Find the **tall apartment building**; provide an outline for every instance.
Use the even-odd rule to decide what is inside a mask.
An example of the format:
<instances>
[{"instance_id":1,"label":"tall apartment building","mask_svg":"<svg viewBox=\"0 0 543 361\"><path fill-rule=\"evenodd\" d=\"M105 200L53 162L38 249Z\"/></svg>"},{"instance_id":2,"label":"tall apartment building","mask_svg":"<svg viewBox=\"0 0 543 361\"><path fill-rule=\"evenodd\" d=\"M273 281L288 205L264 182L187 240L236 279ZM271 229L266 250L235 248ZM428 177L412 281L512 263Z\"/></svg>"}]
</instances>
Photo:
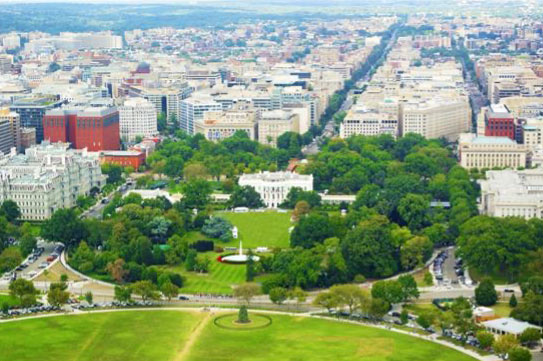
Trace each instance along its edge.
<instances>
[{"instance_id":1,"label":"tall apartment building","mask_svg":"<svg viewBox=\"0 0 543 361\"><path fill-rule=\"evenodd\" d=\"M484 113L485 131L485 136L504 136L514 140L516 139L516 130L517 130L515 118L509 111L505 105L501 104L491 104L489 108L486 109Z\"/></svg>"},{"instance_id":2,"label":"tall apartment building","mask_svg":"<svg viewBox=\"0 0 543 361\"><path fill-rule=\"evenodd\" d=\"M154 105L149 101L143 98L130 98L125 101L123 105L119 107L119 122L121 139L130 142L134 142L138 136L143 137L150 137L158 135L157 120L157 113Z\"/></svg>"},{"instance_id":3,"label":"tall apartment building","mask_svg":"<svg viewBox=\"0 0 543 361\"><path fill-rule=\"evenodd\" d=\"M195 122L203 120L204 113L208 111L221 111L222 107L220 103L215 102L212 98L196 97L191 97L181 101L180 105L179 124L179 128L190 134L194 134L195 130Z\"/></svg>"},{"instance_id":4,"label":"tall apartment building","mask_svg":"<svg viewBox=\"0 0 543 361\"><path fill-rule=\"evenodd\" d=\"M467 98L462 97L455 99L437 99L418 101L411 101L400 106L400 111L401 131L402 135L409 133L419 134L429 139L434 138L446 137L450 139L457 139L460 133L469 131L471 124L471 112L468 100Z\"/></svg>"},{"instance_id":5,"label":"tall apartment building","mask_svg":"<svg viewBox=\"0 0 543 361\"><path fill-rule=\"evenodd\" d=\"M265 111L261 113L261 116L258 122L258 139L260 143L276 147L277 145L277 138L284 133L290 131L299 133L299 116L290 110L274 110L272 111Z\"/></svg>"},{"instance_id":6,"label":"tall apartment building","mask_svg":"<svg viewBox=\"0 0 543 361\"><path fill-rule=\"evenodd\" d=\"M516 143L508 137L498 136L489 137L485 136L478 136L472 133L466 133L460 135L458 150L460 163L463 168L476 168L480 169L485 168L491 169L496 167L505 168L513 168L526 167L529 149L524 145Z\"/></svg>"},{"instance_id":7,"label":"tall apartment building","mask_svg":"<svg viewBox=\"0 0 543 361\"><path fill-rule=\"evenodd\" d=\"M196 133L203 134L208 140L215 141L221 140L229 137L238 131L244 131L252 141L256 139L256 124L257 112L252 107L248 107L244 105L238 105L231 109L219 111L211 111L205 112L201 121L195 121L195 129Z\"/></svg>"},{"instance_id":8,"label":"tall apartment building","mask_svg":"<svg viewBox=\"0 0 543 361\"><path fill-rule=\"evenodd\" d=\"M0 108L0 127L4 130L0 130L0 137L3 141L0 140L0 152L9 153L12 147L14 147L19 151L21 148L20 119L19 115L15 112L9 110L9 108Z\"/></svg>"},{"instance_id":9,"label":"tall apartment building","mask_svg":"<svg viewBox=\"0 0 543 361\"><path fill-rule=\"evenodd\" d=\"M21 127L30 128L36 128L36 140L39 144L44 139L43 120L45 113L49 110L60 107L64 102L60 100L57 96L39 96L35 97L17 99L9 108L19 114Z\"/></svg>"},{"instance_id":10,"label":"tall apartment building","mask_svg":"<svg viewBox=\"0 0 543 361\"><path fill-rule=\"evenodd\" d=\"M371 110L360 108L355 108L348 112L341 125L340 126L340 138L347 138L353 135L365 135L369 136L385 134L389 134L394 137L398 137L398 118L397 114L386 113L382 113L375 110Z\"/></svg>"},{"instance_id":11,"label":"tall apartment building","mask_svg":"<svg viewBox=\"0 0 543 361\"><path fill-rule=\"evenodd\" d=\"M48 219L57 209L75 206L77 197L81 195L88 195L93 188L101 189L106 184L106 179L102 174L97 154L91 155L85 151L81 152L68 149L68 144L43 142L42 144L26 149L25 154L17 154L13 152L6 155L0 155L0 203L9 199L14 201L21 210L21 220L42 221Z\"/></svg>"},{"instance_id":12,"label":"tall apartment building","mask_svg":"<svg viewBox=\"0 0 543 361\"><path fill-rule=\"evenodd\" d=\"M51 110L47 112L43 119L44 139L54 142L69 142L74 149L81 149L86 148L90 151L113 150L118 150L120 146L119 121L119 113L116 107L70 107L55 110Z\"/></svg>"},{"instance_id":13,"label":"tall apartment building","mask_svg":"<svg viewBox=\"0 0 543 361\"><path fill-rule=\"evenodd\" d=\"M526 219L535 218L543 218L543 168L534 168L536 169L516 170L512 170L486 171L486 179L479 181L481 188L481 194L480 213L495 217L502 217L513 216L522 217Z\"/></svg>"}]
</instances>

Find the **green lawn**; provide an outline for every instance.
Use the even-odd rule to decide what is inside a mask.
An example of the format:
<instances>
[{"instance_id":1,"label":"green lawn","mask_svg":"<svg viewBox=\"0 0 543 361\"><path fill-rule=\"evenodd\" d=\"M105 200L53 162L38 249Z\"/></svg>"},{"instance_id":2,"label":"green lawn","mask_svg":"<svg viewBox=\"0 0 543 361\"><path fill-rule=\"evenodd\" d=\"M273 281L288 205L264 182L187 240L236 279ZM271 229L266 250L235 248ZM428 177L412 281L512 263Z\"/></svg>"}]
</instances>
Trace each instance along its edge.
<instances>
[{"instance_id":1,"label":"green lawn","mask_svg":"<svg viewBox=\"0 0 543 361\"><path fill-rule=\"evenodd\" d=\"M5 303L6 303L11 307L18 306L20 302L19 301L18 299L13 297L8 294L0 294L0 307Z\"/></svg>"},{"instance_id":2,"label":"green lawn","mask_svg":"<svg viewBox=\"0 0 543 361\"><path fill-rule=\"evenodd\" d=\"M290 220L291 212L281 213L274 211L267 211L265 212L252 212L244 213L222 212L217 212L216 215L228 219L232 224L238 228L239 236L238 240L243 241L243 248L267 247L271 249L276 247L283 248L288 248L290 244L288 231L292 224ZM228 246L232 243L232 246L238 246L233 243L239 242L235 240L234 242L230 242Z\"/></svg>"},{"instance_id":3,"label":"green lawn","mask_svg":"<svg viewBox=\"0 0 543 361\"><path fill-rule=\"evenodd\" d=\"M245 279L246 266L242 265L231 265L218 262L216 259L220 254L212 252L198 255L200 257L207 256L210 260L210 271L206 274L201 274L193 272L189 272L185 271L184 266L168 267L164 268L182 274L185 279L185 283L183 287L180 291L182 293L202 293L225 294L233 294L232 285L243 283Z\"/></svg>"},{"instance_id":4,"label":"green lawn","mask_svg":"<svg viewBox=\"0 0 543 361\"><path fill-rule=\"evenodd\" d=\"M199 313L171 311L152 311L132 312L117 312L75 316L64 316L18 321L0 325L0 352L2 360L23 361L120 361L165 361L174 360L176 354L180 352L191 331L204 315Z\"/></svg>"},{"instance_id":5,"label":"green lawn","mask_svg":"<svg viewBox=\"0 0 543 361\"><path fill-rule=\"evenodd\" d=\"M431 342L384 330L333 321L271 314L272 324L266 328L244 331L219 328L213 322L214 315L207 313L157 310L153 311L135 311L100 313L74 316L63 316L26 320L0 324L0 348L2 360L25 361L35 360L52 361L219 361L239 360L254 361L283 360L342 361L359 360L382 361L470 361L475 360L456 351ZM198 327L200 320L205 322Z\"/></svg>"},{"instance_id":6,"label":"green lawn","mask_svg":"<svg viewBox=\"0 0 543 361\"><path fill-rule=\"evenodd\" d=\"M339 361L356 360L387 361L466 361L474 359L451 349L426 341L384 330L324 320L272 315L272 325L266 328L247 331L238 331L219 328L211 322L207 324L188 356L188 361L233 360L267 361L272 360L301 360L324 361L335 360Z\"/></svg>"},{"instance_id":7,"label":"green lawn","mask_svg":"<svg viewBox=\"0 0 543 361\"><path fill-rule=\"evenodd\" d=\"M494 311L496 315L496 316L503 317L509 317L512 310L507 301L507 303L498 303L491 307Z\"/></svg>"}]
</instances>

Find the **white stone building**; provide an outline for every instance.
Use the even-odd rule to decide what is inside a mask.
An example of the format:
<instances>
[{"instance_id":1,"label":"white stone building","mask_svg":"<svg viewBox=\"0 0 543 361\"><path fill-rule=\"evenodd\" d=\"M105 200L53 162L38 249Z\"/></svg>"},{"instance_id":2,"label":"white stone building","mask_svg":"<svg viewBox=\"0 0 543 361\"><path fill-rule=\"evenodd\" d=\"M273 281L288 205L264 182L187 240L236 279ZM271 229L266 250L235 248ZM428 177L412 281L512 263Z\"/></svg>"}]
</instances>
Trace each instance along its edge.
<instances>
[{"instance_id":1,"label":"white stone building","mask_svg":"<svg viewBox=\"0 0 543 361\"><path fill-rule=\"evenodd\" d=\"M157 115L155 107L151 102L143 98L130 98L125 101L123 106L119 107L119 122L121 139L130 142L134 142L138 136L144 137L152 137L158 135L157 122Z\"/></svg>"},{"instance_id":2,"label":"white stone building","mask_svg":"<svg viewBox=\"0 0 543 361\"><path fill-rule=\"evenodd\" d=\"M291 188L298 187L305 191L313 191L313 175L301 175L296 173L286 172L260 172L262 173L249 174L245 174L240 177L238 183L241 186L252 186L257 191L268 208L277 208L285 199Z\"/></svg>"},{"instance_id":3,"label":"white stone building","mask_svg":"<svg viewBox=\"0 0 543 361\"><path fill-rule=\"evenodd\" d=\"M529 150L525 145L519 144L507 137L499 137L495 136L491 137L481 136L471 133L465 133L460 135L458 150L460 163L463 168L487 168L504 167L511 168L526 167Z\"/></svg>"},{"instance_id":4,"label":"white stone building","mask_svg":"<svg viewBox=\"0 0 543 361\"><path fill-rule=\"evenodd\" d=\"M189 97L189 98L182 100L180 104L179 127L189 134L194 134L195 128L195 122L203 120L204 113L208 111L218 111L222 110L222 105L211 98L205 97Z\"/></svg>"},{"instance_id":5,"label":"white stone building","mask_svg":"<svg viewBox=\"0 0 543 361\"><path fill-rule=\"evenodd\" d=\"M486 171L486 179L479 181L481 188L481 194L480 213L496 217L519 216L527 219L534 218L543 218L543 169L538 168L519 171L514 170Z\"/></svg>"},{"instance_id":6,"label":"white stone building","mask_svg":"<svg viewBox=\"0 0 543 361\"><path fill-rule=\"evenodd\" d=\"M257 113L254 108L241 105L228 110L216 111L211 111L205 112L201 121L195 121L195 131L204 135L209 140L216 141L230 137L237 131L244 131L252 141L256 139L256 121Z\"/></svg>"},{"instance_id":7,"label":"white stone building","mask_svg":"<svg viewBox=\"0 0 543 361\"><path fill-rule=\"evenodd\" d=\"M291 131L299 134L299 116L294 111L280 109L278 110L268 111L262 112L260 120L258 122L258 139L260 143L276 147L277 143L277 138L284 133Z\"/></svg>"},{"instance_id":8,"label":"white stone building","mask_svg":"<svg viewBox=\"0 0 543 361\"><path fill-rule=\"evenodd\" d=\"M398 134L398 118L397 114L385 113L359 107L349 111L340 126L340 138L347 138L353 135L365 135L369 136L385 134L389 134L396 138Z\"/></svg>"},{"instance_id":9,"label":"white stone building","mask_svg":"<svg viewBox=\"0 0 543 361\"><path fill-rule=\"evenodd\" d=\"M26 149L26 153L17 155L13 150L10 154L0 156L0 203L9 199L17 203L20 209L22 220L41 221L48 219L57 209L75 207L77 197L81 195L88 195L93 187L100 189L107 183L105 177L101 172L98 153L89 154L86 150L78 151L68 149L69 143L54 143L42 142L42 144Z\"/></svg>"}]
</instances>

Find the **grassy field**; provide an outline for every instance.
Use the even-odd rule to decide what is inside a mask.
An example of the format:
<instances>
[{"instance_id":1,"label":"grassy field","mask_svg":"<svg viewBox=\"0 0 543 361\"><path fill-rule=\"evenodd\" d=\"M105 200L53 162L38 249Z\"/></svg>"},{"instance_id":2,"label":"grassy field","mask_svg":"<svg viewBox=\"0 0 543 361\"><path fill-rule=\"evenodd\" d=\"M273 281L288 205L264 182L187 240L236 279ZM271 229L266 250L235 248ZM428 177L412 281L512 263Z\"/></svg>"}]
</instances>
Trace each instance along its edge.
<instances>
[{"instance_id":1,"label":"grassy field","mask_svg":"<svg viewBox=\"0 0 543 361\"><path fill-rule=\"evenodd\" d=\"M473 359L456 351L425 341L383 330L323 320L272 315L273 323L267 328L248 331L237 331L218 328L211 322L207 324L188 356L188 361L233 360L267 361L271 359L278 360L304 360L321 361L336 360L340 361L355 360L389 361L465 361Z\"/></svg>"},{"instance_id":2,"label":"grassy field","mask_svg":"<svg viewBox=\"0 0 543 361\"><path fill-rule=\"evenodd\" d=\"M0 325L0 347L2 360L25 361L39 360L44 361L119 361L161 361L174 360L176 355L181 351L191 332L204 315L199 313L168 311L148 311L144 312L119 312L88 315L45 318L13 322Z\"/></svg>"},{"instance_id":3,"label":"grassy field","mask_svg":"<svg viewBox=\"0 0 543 361\"><path fill-rule=\"evenodd\" d=\"M498 303L491 307L494 311L497 316L504 317L509 317L510 314L512 310L507 301L507 303Z\"/></svg>"},{"instance_id":4,"label":"grassy field","mask_svg":"<svg viewBox=\"0 0 543 361\"><path fill-rule=\"evenodd\" d=\"M255 248L260 246L264 247L273 248L277 247L282 248L288 248L290 244L289 241L289 229L292 225L290 221L291 212L281 213L273 211L267 211L265 212L252 212L244 213L222 212L217 212L216 215L228 219L232 224L238 228L239 238L243 243L243 248ZM229 243L236 243L237 241Z\"/></svg>"},{"instance_id":5,"label":"grassy field","mask_svg":"<svg viewBox=\"0 0 543 361\"><path fill-rule=\"evenodd\" d=\"M17 298L15 298L8 294L0 294L0 306L1 306L5 303L6 303L11 307L18 306L20 302L19 301Z\"/></svg>"},{"instance_id":6,"label":"grassy field","mask_svg":"<svg viewBox=\"0 0 543 361\"><path fill-rule=\"evenodd\" d=\"M29 361L38 359L44 361L133 361L212 361L245 360L249 361L286 360L338 361L357 360L384 361L469 361L473 359L454 350L423 340L385 330L331 321L279 315L272 315L272 324L266 328L244 331L219 328L212 322L215 316L208 313L169 311L129 311L127 312L97 313L77 316L63 316L19 321L0 325L0 348L3 360Z\"/></svg>"},{"instance_id":7,"label":"grassy field","mask_svg":"<svg viewBox=\"0 0 543 361\"><path fill-rule=\"evenodd\" d=\"M208 252L204 254L210 259L210 266L209 273L205 274L201 274L193 272L186 272L184 266L166 267L166 269L182 274L185 278L185 282L184 287L179 291L182 293L202 293L225 294L233 294L232 285L243 283L245 279L246 266L242 265L232 265L221 263L216 260L219 254L212 252ZM201 258L203 255L199 255Z\"/></svg>"}]
</instances>

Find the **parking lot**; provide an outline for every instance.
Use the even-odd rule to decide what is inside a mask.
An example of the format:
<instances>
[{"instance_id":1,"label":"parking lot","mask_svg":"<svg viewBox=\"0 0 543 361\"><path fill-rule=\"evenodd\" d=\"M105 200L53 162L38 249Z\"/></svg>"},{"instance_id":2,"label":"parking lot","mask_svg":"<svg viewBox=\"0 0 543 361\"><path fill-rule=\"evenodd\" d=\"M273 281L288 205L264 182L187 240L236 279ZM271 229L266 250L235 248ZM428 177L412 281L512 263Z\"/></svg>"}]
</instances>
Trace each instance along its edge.
<instances>
[{"instance_id":1,"label":"parking lot","mask_svg":"<svg viewBox=\"0 0 543 361\"><path fill-rule=\"evenodd\" d=\"M471 280L466 281L462 258L456 258L454 248L449 248L439 253L433 264L433 272L437 281L438 286L443 286L449 289L460 288L464 285L471 286Z\"/></svg>"},{"instance_id":2,"label":"parking lot","mask_svg":"<svg viewBox=\"0 0 543 361\"><path fill-rule=\"evenodd\" d=\"M51 264L55 260L59 257L62 251L63 247L62 245L41 241L29 256L14 270L7 272L3 275L3 280L14 280L18 278L32 279L37 276L40 272Z\"/></svg>"}]
</instances>

